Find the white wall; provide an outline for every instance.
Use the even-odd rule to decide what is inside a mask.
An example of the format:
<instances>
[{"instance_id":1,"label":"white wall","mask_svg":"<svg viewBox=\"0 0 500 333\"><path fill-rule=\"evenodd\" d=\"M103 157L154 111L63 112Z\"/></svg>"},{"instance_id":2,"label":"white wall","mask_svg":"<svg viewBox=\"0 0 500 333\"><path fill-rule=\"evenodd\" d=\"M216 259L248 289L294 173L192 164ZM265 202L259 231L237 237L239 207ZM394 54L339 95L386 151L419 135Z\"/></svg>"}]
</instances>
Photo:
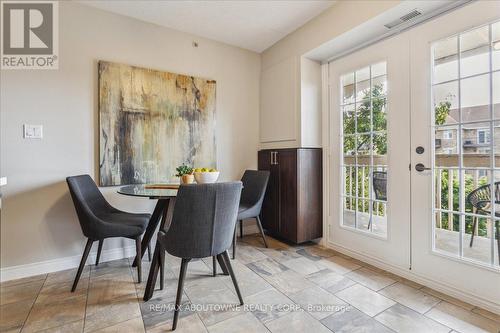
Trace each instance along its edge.
<instances>
[{"instance_id":1,"label":"white wall","mask_svg":"<svg viewBox=\"0 0 500 333\"><path fill-rule=\"evenodd\" d=\"M76 265L83 249L84 241L65 183L65 176L87 173L97 177L97 60L105 60L215 79L217 83L217 96L216 125L218 165L224 180L239 178L245 168L255 168L259 134L259 94L260 54L73 3L60 2L60 61L59 70L22 70L1 72L1 139L0 162L1 176L8 176L8 185L2 188L3 202L1 213L1 263L3 280L18 273L27 274L43 266L45 270L53 270L63 260L67 266ZM151 211L154 203L146 199L127 198L116 194L116 188L106 188L102 190L111 203L121 209L138 212ZM44 140L26 140L22 138L22 127L24 123L44 125ZM105 242L104 250L132 245L128 241L116 239ZM16 270L19 266L41 262L45 264L26 270ZM199 42L199 48L192 47L193 39Z\"/></svg>"},{"instance_id":2,"label":"white wall","mask_svg":"<svg viewBox=\"0 0 500 333\"><path fill-rule=\"evenodd\" d=\"M320 64L303 57L304 54L335 38L368 20L398 5L400 1L339 1L324 12L273 45L262 53L261 100L261 148L266 149L298 147L321 147L321 79Z\"/></svg>"},{"instance_id":3,"label":"white wall","mask_svg":"<svg viewBox=\"0 0 500 333\"><path fill-rule=\"evenodd\" d=\"M321 64L317 62L301 56L301 86L300 103L301 107L300 111L301 127L301 147L322 147L322 125L321 127L322 115L321 105L322 89Z\"/></svg>"}]
</instances>

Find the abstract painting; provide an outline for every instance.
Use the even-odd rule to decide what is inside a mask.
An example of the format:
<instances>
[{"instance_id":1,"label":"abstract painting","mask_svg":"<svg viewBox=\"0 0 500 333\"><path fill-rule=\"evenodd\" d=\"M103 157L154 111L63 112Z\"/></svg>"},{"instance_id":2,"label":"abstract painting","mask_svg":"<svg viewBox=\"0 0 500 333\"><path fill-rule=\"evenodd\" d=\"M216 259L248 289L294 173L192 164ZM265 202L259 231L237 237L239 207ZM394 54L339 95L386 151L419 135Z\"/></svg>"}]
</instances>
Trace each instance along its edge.
<instances>
[{"instance_id":1,"label":"abstract painting","mask_svg":"<svg viewBox=\"0 0 500 333\"><path fill-rule=\"evenodd\" d=\"M99 169L101 186L165 182L171 182L174 178L175 168L182 164L198 167L216 168L215 120L216 102L216 82L212 80L110 62L100 61L98 70L99 78L99 138L100 152Z\"/></svg>"}]
</instances>

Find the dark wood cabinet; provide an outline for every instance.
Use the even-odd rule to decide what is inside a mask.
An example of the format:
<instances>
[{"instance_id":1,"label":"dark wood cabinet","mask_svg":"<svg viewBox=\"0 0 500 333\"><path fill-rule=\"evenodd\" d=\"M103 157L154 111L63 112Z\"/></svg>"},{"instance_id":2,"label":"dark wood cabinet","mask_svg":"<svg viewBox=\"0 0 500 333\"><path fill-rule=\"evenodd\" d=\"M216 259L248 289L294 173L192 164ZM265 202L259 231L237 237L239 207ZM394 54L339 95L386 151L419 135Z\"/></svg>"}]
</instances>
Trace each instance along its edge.
<instances>
[{"instance_id":1,"label":"dark wood cabinet","mask_svg":"<svg viewBox=\"0 0 500 333\"><path fill-rule=\"evenodd\" d=\"M322 236L322 151L318 148L296 148L292 149L272 149L258 151L258 170L269 170L271 174L263 205L261 216L264 229L271 234L295 243L302 243Z\"/></svg>"}]
</instances>

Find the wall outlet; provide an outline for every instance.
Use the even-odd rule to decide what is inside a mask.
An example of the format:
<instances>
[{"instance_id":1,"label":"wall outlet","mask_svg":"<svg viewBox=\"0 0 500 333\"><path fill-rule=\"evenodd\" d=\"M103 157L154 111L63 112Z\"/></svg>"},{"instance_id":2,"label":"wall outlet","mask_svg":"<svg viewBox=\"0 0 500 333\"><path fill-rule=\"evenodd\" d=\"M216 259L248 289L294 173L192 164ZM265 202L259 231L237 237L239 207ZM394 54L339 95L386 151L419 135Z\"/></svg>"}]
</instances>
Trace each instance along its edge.
<instances>
[{"instance_id":1,"label":"wall outlet","mask_svg":"<svg viewBox=\"0 0 500 333\"><path fill-rule=\"evenodd\" d=\"M43 135L43 126L41 125L36 125L24 124L23 128L24 130L23 137L26 139L42 139Z\"/></svg>"}]
</instances>

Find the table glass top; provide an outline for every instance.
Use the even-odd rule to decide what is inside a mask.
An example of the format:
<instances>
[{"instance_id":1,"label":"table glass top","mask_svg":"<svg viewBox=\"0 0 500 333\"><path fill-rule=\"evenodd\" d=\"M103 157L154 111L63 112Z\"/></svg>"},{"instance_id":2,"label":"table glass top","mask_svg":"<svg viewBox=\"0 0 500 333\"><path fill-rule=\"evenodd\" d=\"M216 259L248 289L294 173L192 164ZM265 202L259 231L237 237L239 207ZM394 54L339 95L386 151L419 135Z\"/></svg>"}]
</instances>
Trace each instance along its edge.
<instances>
[{"instance_id":1,"label":"table glass top","mask_svg":"<svg viewBox=\"0 0 500 333\"><path fill-rule=\"evenodd\" d=\"M175 197L177 194L177 189L178 185L174 185L172 184L168 185L148 184L142 184L140 185L130 185L124 186L119 188L118 193L125 195L141 197L159 198L166 197Z\"/></svg>"}]
</instances>

